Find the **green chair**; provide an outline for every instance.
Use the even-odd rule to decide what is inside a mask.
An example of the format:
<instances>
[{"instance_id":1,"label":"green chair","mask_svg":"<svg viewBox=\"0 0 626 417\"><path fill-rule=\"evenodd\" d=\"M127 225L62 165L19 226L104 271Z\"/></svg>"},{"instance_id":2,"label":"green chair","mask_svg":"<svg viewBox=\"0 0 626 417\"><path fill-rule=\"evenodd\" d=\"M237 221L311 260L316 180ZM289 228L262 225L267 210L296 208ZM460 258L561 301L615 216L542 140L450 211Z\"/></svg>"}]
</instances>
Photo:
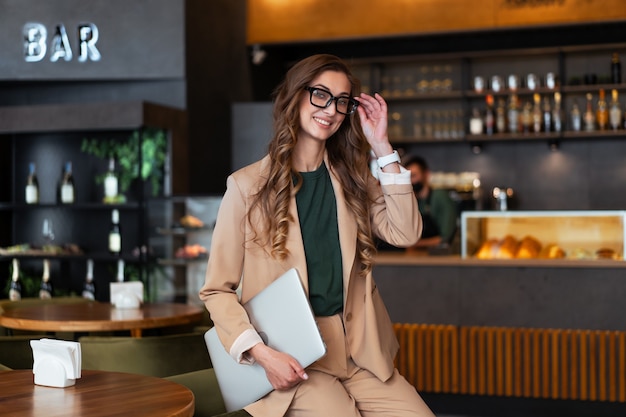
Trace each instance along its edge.
<instances>
[{"instance_id":1,"label":"green chair","mask_svg":"<svg viewBox=\"0 0 626 417\"><path fill-rule=\"evenodd\" d=\"M0 336L0 363L12 369L33 369L33 359L32 350L30 346L30 340L39 338L40 337L26 336Z\"/></svg>"},{"instance_id":2,"label":"green chair","mask_svg":"<svg viewBox=\"0 0 626 417\"><path fill-rule=\"evenodd\" d=\"M212 366L202 333L185 334L137 338L127 337L111 337L85 336L80 338L82 357L82 369L115 371L141 374L150 376L163 377L211 368Z\"/></svg>"},{"instance_id":3,"label":"green chair","mask_svg":"<svg viewBox=\"0 0 626 417\"><path fill-rule=\"evenodd\" d=\"M188 387L193 393L195 398L195 417L250 417L250 414L243 410L239 410L227 413L224 405L215 374L213 369L202 370L164 378Z\"/></svg>"}]
</instances>

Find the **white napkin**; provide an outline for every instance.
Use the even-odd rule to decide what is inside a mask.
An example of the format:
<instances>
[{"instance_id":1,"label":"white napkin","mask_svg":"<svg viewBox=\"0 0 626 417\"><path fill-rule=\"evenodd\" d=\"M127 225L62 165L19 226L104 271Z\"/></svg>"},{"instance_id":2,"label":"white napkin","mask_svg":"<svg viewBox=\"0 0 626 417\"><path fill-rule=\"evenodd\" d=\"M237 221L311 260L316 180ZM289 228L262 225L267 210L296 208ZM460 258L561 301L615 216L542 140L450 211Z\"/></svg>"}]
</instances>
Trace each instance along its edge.
<instances>
[{"instance_id":1,"label":"white napkin","mask_svg":"<svg viewBox=\"0 0 626 417\"><path fill-rule=\"evenodd\" d=\"M139 308L143 302L144 288L142 281L132 281L130 282L110 282L110 295L111 303L117 308Z\"/></svg>"},{"instance_id":2,"label":"white napkin","mask_svg":"<svg viewBox=\"0 0 626 417\"><path fill-rule=\"evenodd\" d=\"M45 338L38 340L31 340L30 343L33 353L34 362L33 366L34 380L35 384L56 387L65 387L75 385L75 380L81 377L81 365L82 358L80 344L77 342L65 341Z\"/></svg>"}]
</instances>

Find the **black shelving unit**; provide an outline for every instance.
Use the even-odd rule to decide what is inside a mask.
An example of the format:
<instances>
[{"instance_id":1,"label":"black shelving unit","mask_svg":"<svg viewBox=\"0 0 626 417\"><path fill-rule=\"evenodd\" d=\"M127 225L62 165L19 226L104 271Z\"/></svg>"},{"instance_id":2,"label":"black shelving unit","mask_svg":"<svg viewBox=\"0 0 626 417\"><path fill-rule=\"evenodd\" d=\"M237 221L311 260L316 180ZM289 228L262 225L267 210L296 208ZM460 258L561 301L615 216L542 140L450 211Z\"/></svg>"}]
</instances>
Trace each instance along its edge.
<instances>
[{"instance_id":1,"label":"black shelving unit","mask_svg":"<svg viewBox=\"0 0 626 417\"><path fill-rule=\"evenodd\" d=\"M80 293L85 274L85 261L92 258L95 263L95 280L98 300L108 301L108 282L115 280L115 263L120 257L107 253L107 239L112 209L119 210L123 238L122 259L135 270L134 275L149 285L145 267L149 261L146 204L149 190L145 182L134 183L127 194L128 202L123 204L102 204L102 187L95 184L94 175L106 171L106 162L81 152L82 139L125 140L135 131L139 131L138 159L141 166L141 139L144 129L153 128L166 130L168 139L168 158L164 175L166 192L185 192L187 185L187 152L186 115L184 111L146 102L111 102L5 107L0 109L0 154L11 155L0 168L0 175L3 179L0 195L0 248L27 243L37 248L50 243L57 245L74 244L83 250L82 254L50 254L37 251L33 253L0 255L0 288L4 289L9 276L9 266L12 258L17 257L21 260L22 268L31 271L32 276L39 276L41 259L52 259L51 278L56 289L66 293ZM60 174L59 168L66 159L73 161L76 195L75 204L59 204L56 200L55 191ZM29 205L24 202L23 193L26 178L24 170L29 161L36 161L40 188L40 204ZM48 241L42 237L42 223L44 219L52 223L55 236L54 240Z\"/></svg>"}]
</instances>

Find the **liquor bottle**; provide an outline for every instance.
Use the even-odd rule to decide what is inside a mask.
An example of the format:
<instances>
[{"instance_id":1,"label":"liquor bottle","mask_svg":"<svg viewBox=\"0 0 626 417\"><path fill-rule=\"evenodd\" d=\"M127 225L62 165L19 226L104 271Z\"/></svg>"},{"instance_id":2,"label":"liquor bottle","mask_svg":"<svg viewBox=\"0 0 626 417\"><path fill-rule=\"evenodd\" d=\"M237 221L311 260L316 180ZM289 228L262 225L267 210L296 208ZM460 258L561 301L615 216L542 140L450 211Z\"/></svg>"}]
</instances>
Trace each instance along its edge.
<instances>
[{"instance_id":1,"label":"liquor bottle","mask_svg":"<svg viewBox=\"0 0 626 417\"><path fill-rule=\"evenodd\" d=\"M31 162L29 165L29 173L27 179L27 183L25 189L25 200L26 204L39 204L39 192L38 179L37 179L35 163Z\"/></svg>"},{"instance_id":2,"label":"liquor bottle","mask_svg":"<svg viewBox=\"0 0 626 417\"><path fill-rule=\"evenodd\" d=\"M532 113L533 105L528 101L526 101L523 106L520 118L521 123L522 127L522 131L525 133L529 133L531 128L532 122Z\"/></svg>"},{"instance_id":3,"label":"liquor bottle","mask_svg":"<svg viewBox=\"0 0 626 417\"><path fill-rule=\"evenodd\" d=\"M87 259L87 271L82 293L82 297L91 300L95 300L95 285L93 281L93 267L94 263L92 259Z\"/></svg>"},{"instance_id":4,"label":"liquor bottle","mask_svg":"<svg viewBox=\"0 0 626 417\"><path fill-rule=\"evenodd\" d=\"M562 119L561 102L561 94L558 92L554 92L554 107L552 111L552 122L554 131L558 133L562 131L563 127Z\"/></svg>"},{"instance_id":5,"label":"liquor bottle","mask_svg":"<svg viewBox=\"0 0 626 417\"><path fill-rule=\"evenodd\" d=\"M612 99L610 104L609 115L609 123L612 129L616 130L620 128L622 119L622 113L619 102L618 97L618 92L615 88L612 91Z\"/></svg>"},{"instance_id":6,"label":"liquor bottle","mask_svg":"<svg viewBox=\"0 0 626 417\"><path fill-rule=\"evenodd\" d=\"M474 107L472 113L472 115L469 121L469 130L470 134L475 135L479 135L483 133L483 120L478 109L479 108Z\"/></svg>"},{"instance_id":7,"label":"liquor bottle","mask_svg":"<svg viewBox=\"0 0 626 417\"><path fill-rule=\"evenodd\" d=\"M116 281L119 282L124 282L124 265L125 267L124 261L123 259L119 259L117 263L117 274Z\"/></svg>"},{"instance_id":8,"label":"liquor bottle","mask_svg":"<svg viewBox=\"0 0 626 417\"><path fill-rule=\"evenodd\" d=\"M605 97L605 90L600 88L599 93L598 103L596 113L596 117L599 130L606 130L608 123L608 114L607 103Z\"/></svg>"},{"instance_id":9,"label":"liquor bottle","mask_svg":"<svg viewBox=\"0 0 626 417\"><path fill-rule=\"evenodd\" d=\"M586 97L587 102L586 105L586 109L584 115L584 119L585 131L595 131L595 115L593 111L592 98L592 94L587 92Z\"/></svg>"},{"instance_id":10,"label":"liquor bottle","mask_svg":"<svg viewBox=\"0 0 626 417\"><path fill-rule=\"evenodd\" d=\"M581 113L578 105L576 101L573 104L572 109L570 113L571 123L571 130L577 132L581 131L582 126L581 119Z\"/></svg>"},{"instance_id":11,"label":"liquor bottle","mask_svg":"<svg viewBox=\"0 0 626 417\"><path fill-rule=\"evenodd\" d=\"M39 293L39 299L48 299L52 298L52 285L50 282L50 261L47 259L43 259L43 269L42 280Z\"/></svg>"},{"instance_id":12,"label":"liquor bottle","mask_svg":"<svg viewBox=\"0 0 626 417\"><path fill-rule=\"evenodd\" d=\"M65 165L64 173L62 179L60 187L60 199L61 203L66 204L70 204L74 203L75 197L75 193L74 182L72 172L72 164L68 161Z\"/></svg>"},{"instance_id":13,"label":"liquor bottle","mask_svg":"<svg viewBox=\"0 0 626 417\"><path fill-rule=\"evenodd\" d=\"M495 119L494 110L494 96L490 94L486 96L486 103L487 107L486 110L484 123L485 127L485 133L488 135L492 135L494 132Z\"/></svg>"},{"instance_id":14,"label":"liquor bottle","mask_svg":"<svg viewBox=\"0 0 626 417\"><path fill-rule=\"evenodd\" d=\"M13 266L12 277L9 290L9 299L12 301L17 301L21 300L22 288L21 283L19 277L19 260L15 257L12 262Z\"/></svg>"},{"instance_id":15,"label":"liquor bottle","mask_svg":"<svg viewBox=\"0 0 626 417\"><path fill-rule=\"evenodd\" d=\"M511 94L509 99L508 118L508 129L510 133L518 133L519 129L519 115L518 98L516 94Z\"/></svg>"},{"instance_id":16,"label":"liquor bottle","mask_svg":"<svg viewBox=\"0 0 626 417\"><path fill-rule=\"evenodd\" d=\"M551 131L552 127L552 112L550 104L550 101L548 96L544 96L543 103L543 121L544 131L547 133Z\"/></svg>"},{"instance_id":17,"label":"liquor bottle","mask_svg":"<svg viewBox=\"0 0 626 417\"><path fill-rule=\"evenodd\" d=\"M112 210L111 223L111 227L109 232L108 243L108 248L110 253L116 255L121 255L121 249L122 245L121 238L121 231L119 223L119 211L116 209Z\"/></svg>"},{"instance_id":18,"label":"liquor bottle","mask_svg":"<svg viewBox=\"0 0 626 417\"><path fill-rule=\"evenodd\" d=\"M620 58L618 53L613 53L611 63L611 80L613 84L620 84L621 82L621 67Z\"/></svg>"},{"instance_id":19,"label":"liquor bottle","mask_svg":"<svg viewBox=\"0 0 626 417\"><path fill-rule=\"evenodd\" d=\"M534 103L532 115L533 127L533 133L537 133L541 132L542 118L543 116L541 108L541 99L539 94L535 93L533 96Z\"/></svg>"},{"instance_id":20,"label":"liquor bottle","mask_svg":"<svg viewBox=\"0 0 626 417\"><path fill-rule=\"evenodd\" d=\"M506 117L505 102L503 98L499 98L498 103L496 110L496 129L497 133L506 133Z\"/></svg>"},{"instance_id":21,"label":"liquor bottle","mask_svg":"<svg viewBox=\"0 0 626 417\"><path fill-rule=\"evenodd\" d=\"M104 189L105 203L114 203L118 195L118 178L115 171L115 161L112 156L109 160L109 164L107 173L105 174L104 185Z\"/></svg>"}]
</instances>

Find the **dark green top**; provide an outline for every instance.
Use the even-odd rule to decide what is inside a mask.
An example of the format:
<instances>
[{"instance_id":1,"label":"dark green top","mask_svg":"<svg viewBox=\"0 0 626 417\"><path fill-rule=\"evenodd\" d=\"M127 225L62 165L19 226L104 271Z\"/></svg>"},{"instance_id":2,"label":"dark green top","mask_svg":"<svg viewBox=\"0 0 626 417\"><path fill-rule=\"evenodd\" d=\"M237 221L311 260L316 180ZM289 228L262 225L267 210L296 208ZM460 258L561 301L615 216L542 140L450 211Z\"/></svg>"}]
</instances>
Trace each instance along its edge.
<instances>
[{"instance_id":1,"label":"dark green top","mask_svg":"<svg viewBox=\"0 0 626 417\"><path fill-rule=\"evenodd\" d=\"M450 243L456 231L457 225L457 207L455 203L451 198L447 190L437 189L431 190L427 199L418 199L419 209L424 219L424 231L421 236L425 238L438 235L442 237L442 241ZM426 229L426 216L430 216L434 222L437 230L433 233L429 233Z\"/></svg>"},{"instance_id":2,"label":"dark green top","mask_svg":"<svg viewBox=\"0 0 626 417\"><path fill-rule=\"evenodd\" d=\"M296 200L306 259L309 289L309 299L316 316L330 316L342 311L343 307L343 285L341 252L338 229L336 200L329 173L324 163L315 171L300 173L304 182L296 196Z\"/></svg>"}]
</instances>

